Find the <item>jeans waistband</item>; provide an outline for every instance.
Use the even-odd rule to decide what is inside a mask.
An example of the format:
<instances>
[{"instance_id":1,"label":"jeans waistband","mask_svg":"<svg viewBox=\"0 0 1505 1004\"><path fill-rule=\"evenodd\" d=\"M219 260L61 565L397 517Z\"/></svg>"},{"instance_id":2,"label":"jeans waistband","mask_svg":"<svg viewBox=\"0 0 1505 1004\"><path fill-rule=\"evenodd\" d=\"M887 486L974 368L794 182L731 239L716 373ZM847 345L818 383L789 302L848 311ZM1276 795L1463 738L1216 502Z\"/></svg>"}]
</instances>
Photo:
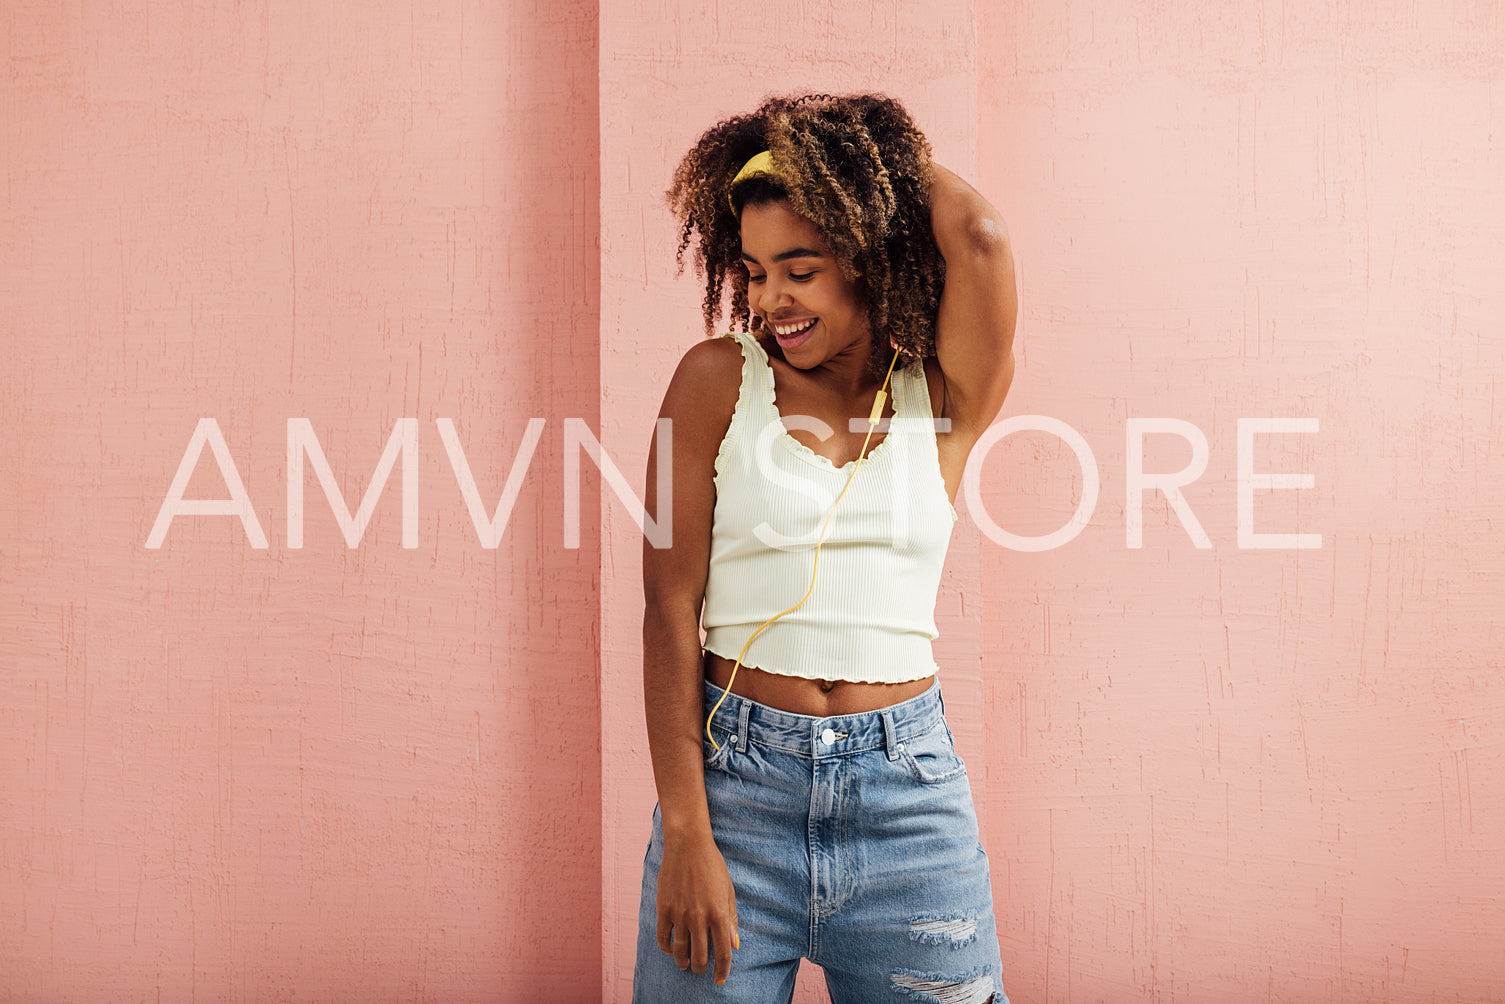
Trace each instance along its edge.
<instances>
[{"instance_id":1,"label":"jeans waistband","mask_svg":"<svg viewBox=\"0 0 1505 1004\"><path fill-rule=\"evenodd\" d=\"M822 717L802 715L769 707L734 693L727 695L710 722L718 743L732 742L740 752L746 750L748 741L817 759L851 755L874 749L885 749L890 760L899 758L898 745L944 724L944 707L938 678L925 693L889 707L862 713ZM707 681L704 685L704 712L709 713L724 691Z\"/></svg>"}]
</instances>

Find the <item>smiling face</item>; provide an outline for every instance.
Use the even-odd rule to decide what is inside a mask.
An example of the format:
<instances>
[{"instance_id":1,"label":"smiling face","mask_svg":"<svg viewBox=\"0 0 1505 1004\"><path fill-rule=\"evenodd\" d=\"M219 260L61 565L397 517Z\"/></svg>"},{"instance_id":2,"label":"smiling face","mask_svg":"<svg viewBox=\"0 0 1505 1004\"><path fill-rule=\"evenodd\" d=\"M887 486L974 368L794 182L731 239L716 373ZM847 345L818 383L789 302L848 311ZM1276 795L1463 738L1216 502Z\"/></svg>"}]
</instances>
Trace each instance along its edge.
<instances>
[{"instance_id":1,"label":"smiling face","mask_svg":"<svg viewBox=\"0 0 1505 1004\"><path fill-rule=\"evenodd\" d=\"M748 274L748 306L775 334L788 362L805 370L819 364L846 349L867 347L871 337L867 313L856 284L843 274L827 243L812 223L792 210L786 201L778 201L744 206L740 221L742 260Z\"/></svg>"}]
</instances>

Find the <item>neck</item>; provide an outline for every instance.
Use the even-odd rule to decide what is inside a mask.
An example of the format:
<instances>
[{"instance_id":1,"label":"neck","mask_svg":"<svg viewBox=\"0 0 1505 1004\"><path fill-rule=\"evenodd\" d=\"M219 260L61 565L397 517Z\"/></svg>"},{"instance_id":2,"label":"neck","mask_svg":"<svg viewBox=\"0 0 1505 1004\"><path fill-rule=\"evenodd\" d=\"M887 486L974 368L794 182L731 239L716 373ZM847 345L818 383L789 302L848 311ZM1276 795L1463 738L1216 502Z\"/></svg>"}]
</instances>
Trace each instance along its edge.
<instances>
[{"instance_id":1,"label":"neck","mask_svg":"<svg viewBox=\"0 0 1505 1004\"><path fill-rule=\"evenodd\" d=\"M847 397L870 395L881 383L881 378L876 380L868 371L868 365L872 350L871 338L864 338L840 350L832 357L815 368L832 387Z\"/></svg>"}]
</instances>

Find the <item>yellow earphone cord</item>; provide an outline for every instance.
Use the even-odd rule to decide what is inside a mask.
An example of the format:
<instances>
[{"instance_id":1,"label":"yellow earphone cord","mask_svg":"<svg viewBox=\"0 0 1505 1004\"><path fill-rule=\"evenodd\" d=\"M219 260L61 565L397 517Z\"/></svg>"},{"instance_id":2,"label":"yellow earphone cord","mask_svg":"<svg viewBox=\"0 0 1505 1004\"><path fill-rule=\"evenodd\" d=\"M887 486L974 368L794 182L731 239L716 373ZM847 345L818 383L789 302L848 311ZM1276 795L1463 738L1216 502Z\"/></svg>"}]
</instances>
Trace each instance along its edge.
<instances>
[{"instance_id":1,"label":"yellow earphone cord","mask_svg":"<svg viewBox=\"0 0 1505 1004\"><path fill-rule=\"evenodd\" d=\"M826 519L816 544L812 566L812 579L809 587L800 601L766 621L746 641L737 659L726 687L707 718L705 729L707 737L718 752L721 748L710 731L710 724L716 712L729 694L742 658L751 642L765 628L779 618L801 606L812 595L818 565L819 551L831 519L845 495L860 464L866 459L867 445L880 419L886 396L886 389L899 353L895 351L883 384L877 394L868 420L869 426L860 452L846 483Z\"/></svg>"}]
</instances>

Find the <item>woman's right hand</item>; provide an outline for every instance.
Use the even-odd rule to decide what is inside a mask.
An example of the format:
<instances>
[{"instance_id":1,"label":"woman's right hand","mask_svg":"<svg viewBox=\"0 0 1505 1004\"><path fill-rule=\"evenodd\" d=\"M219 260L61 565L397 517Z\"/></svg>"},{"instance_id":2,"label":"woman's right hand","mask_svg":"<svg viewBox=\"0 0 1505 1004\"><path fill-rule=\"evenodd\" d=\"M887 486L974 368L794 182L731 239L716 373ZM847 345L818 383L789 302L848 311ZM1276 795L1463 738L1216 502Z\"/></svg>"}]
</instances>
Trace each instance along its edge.
<instances>
[{"instance_id":1,"label":"woman's right hand","mask_svg":"<svg viewBox=\"0 0 1505 1004\"><path fill-rule=\"evenodd\" d=\"M739 946L735 892L724 858L709 835L678 840L666 836L663 857L657 880L657 943L662 950L673 955L679 968L701 974L706 972L711 945L715 946L715 983L724 984L729 974L732 950Z\"/></svg>"}]
</instances>

